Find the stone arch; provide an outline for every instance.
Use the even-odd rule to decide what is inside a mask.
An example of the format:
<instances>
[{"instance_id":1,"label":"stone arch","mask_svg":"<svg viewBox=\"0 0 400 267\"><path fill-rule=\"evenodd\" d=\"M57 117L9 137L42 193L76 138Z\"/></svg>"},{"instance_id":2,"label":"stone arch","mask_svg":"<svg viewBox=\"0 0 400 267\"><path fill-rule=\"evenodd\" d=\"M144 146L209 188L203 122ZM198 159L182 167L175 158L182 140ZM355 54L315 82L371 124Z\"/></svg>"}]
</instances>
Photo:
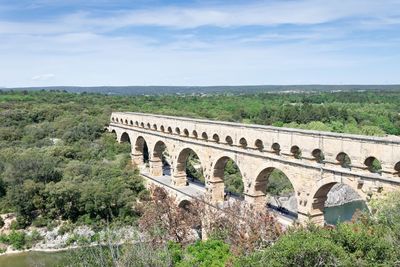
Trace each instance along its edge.
<instances>
[{"instance_id":1,"label":"stone arch","mask_svg":"<svg viewBox=\"0 0 400 267\"><path fill-rule=\"evenodd\" d=\"M239 140L239 143L240 147L245 148L247 148L248 144L246 139L243 137Z\"/></svg>"},{"instance_id":2,"label":"stone arch","mask_svg":"<svg viewBox=\"0 0 400 267\"><path fill-rule=\"evenodd\" d=\"M271 146L272 151L276 154L279 155L281 150L280 145L279 143L273 143Z\"/></svg>"},{"instance_id":3,"label":"stone arch","mask_svg":"<svg viewBox=\"0 0 400 267\"><path fill-rule=\"evenodd\" d=\"M225 140L228 145L233 145L233 141L232 137L228 135L229 136L226 136Z\"/></svg>"},{"instance_id":4,"label":"stone arch","mask_svg":"<svg viewBox=\"0 0 400 267\"><path fill-rule=\"evenodd\" d=\"M169 134L172 134L173 132L171 127L168 127L167 130Z\"/></svg>"},{"instance_id":5,"label":"stone arch","mask_svg":"<svg viewBox=\"0 0 400 267\"><path fill-rule=\"evenodd\" d=\"M323 162L325 158L323 153L321 149L314 149L311 154L312 154L313 157L315 161L319 163L323 163Z\"/></svg>"},{"instance_id":6,"label":"stone arch","mask_svg":"<svg viewBox=\"0 0 400 267\"><path fill-rule=\"evenodd\" d=\"M118 124L119 120L117 117L115 120Z\"/></svg>"},{"instance_id":7,"label":"stone arch","mask_svg":"<svg viewBox=\"0 0 400 267\"><path fill-rule=\"evenodd\" d=\"M204 163L203 159L199 156L200 154L194 151L192 148L186 147L181 150L176 158L176 162L175 164L172 182L174 186L184 186L188 184L188 176L186 171L187 169L187 162L189 158L189 156L194 155L198 158L200 165L200 172L203 172L204 168Z\"/></svg>"},{"instance_id":8,"label":"stone arch","mask_svg":"<svg viewBox=\"0 0 400 267\"><path fill-rule=\"evenodd\" d=\"M325 203L328 198L328 194L335 185L344 185L351 189L352 191L356 192L359 197L365 202L367 200L367 196L362 190L358 188L357 181L352 181L348 179L340 177L329 177L331 178L326 178L319 181L317 183L314 187L310 192L310 196L308 200L306 205L308 208L308 214L309 219L315 223L321 225L325 224L324 212L325 208Z\"/></svg>"},{"instance_id":9,"label":"stone arch","mask_svg":"<svg viewBox=\"0 0 400 267\"><path fill-rule=\"evenodd\" d=\"M368 170L373 173L380 173L382 171L382 167L380 161L376 158L372 156L365 158L364 164L368 167L367 168Z\"/></svg>"},{"instance_id":10,"label":"stone arch","mask_svg":"<svg viewBox=\"0 0 400 267\"><path fill-rule=\"evenodd\" d=\"M196 130L193 130L192 134L194 138L198 139L196 138L198 138L198 134Z\"/></svg>"},{"instance_id":11,"label":"stone arch","mask_svg":"<svg viewBox=\"0 0 400 267\"><path fill-rule=\"evenodd\" d=\"M112 122L116 121L115 120L114 116L113 118L112 116Z\"/></svg>"},{"instance_id":12,"label":"stone arch","mask_svg":"<svg viewBox=\"0 0 400 267\"><path fill-rule=\"evenodd\" d=\"M125 124L128 124L128 120L126 118L125 120Z\"/></svg>"},{"instance_id":13,"label":"stone arch","mask_svg":"<svg viewBox=\"0 0 400 267\"><path fill-rule=\"evenodd\" d=\"M192 205L191 201L187 200L188 199L184 199L179 202L178 207L183 209L187 211L191 210L190 209L191 204Z\"/></svg>"},{"instance_id":14,"label":"stone arch","mask_svg":"<svg viewBox=\"0 0 400 267\"><path fill-rule=\"evenodd\" d=\"M143 122L141 122L140 125L140 127L144 128L145 127Z\"/></svg>"},{"instance_id":15,"label":"stone arch","mask_svg":"<svg viewBox=\"0 0 400 267\"><path fill-rule=\"evenodd\" d=\"M147 123L147 128L150 129L151 128L151 124L149 123Z\"/></svg>"},{"instance_id":16,"label":"stone arch","mask_svg":"<svg viewBox=\"0 0 400 267\"><path fill-rule=\"evenodd\" d=\"M257 150L262 151L264 149L264 145L262 140L258 139L257 139L254 144L254 146L255 146Z\"/></svg>"},{"instance_id":17,"label":"stone arch","mask_svg":"<svg viewBox=\"0 0 400 267\"><path fill-rule=\"evenodd\" d=\"M137 121L135 121L135 125L138 126L139 126L139 122Z\"/></svg>"},{"instance_id":18,"label":"stone arch","mask_svg":"<svg viewBox=\"0 0 400 267\"><path fill-rule=\"evenodd\" d=\"M130 121L130 125L133 125L133 121L131 119Z\"/></svg>"},{"instance_id":19,"label":"stone arch","mask_svg":"<svg viewBox=\"0 0 400 267\"><path fill-rule=\"evenodd\" d=\"M121 144L123 142L128 142L129 144L131 143L129 135L127 132L123 132L121 135L120 140Z\"/></svg>"},{"instance_id":20,"label":"stone arch","mask_svg":"<svg viewBox=\"0 0 400 267\"><path fill-rule=\"evenodd\" d=\"M351 160L349 156L345 152L341 152L337 154L336 159L341 167L346 168L351 168Z\"/></svg>"},{"instance_id":21,"label":"stone arch","mask_svg":"<svg viewBox=\"0 0 400 267\"><path fill-rule=\"evenodd\" d=\"M301 149L296 145L295 145L291 147L290 151L294 158L299 159L301 159L302 155Z\"/></svg>"},{"instance_id":22,"label":"stone arch","mask_svg":"<svg viewBox=\"0 0 400 267\"><path fill-rule=\"evenodd\" d=\"M188 129L184 128L186 129L183 130L184 136L189 137L189 133Z\"/></svg>"},{"instance_id":23,"label":"stone arch","mask_svg":"<svg viewBox=\"0 0 400 267\"><path fill-rule=\"evenodd\" d=\"M396 173L399 177L400 175L400 161L396 163L394 168L395 172L395 175Z\"/></svg>"},{"instance_id":24,"label":"stone arch","mask_svg":"<svg viewBox=\"0 0 400 267\"><path fill-rule=\"evenodd\" d=\"M149 161L149 152L146 140L141 136L138 136L136 140L132 153L132 157L133 163L135 166L142 166L148 163Z\"/></svg>"},{"instance_id":25,"label":"stone arch","mask_svg":"<svg viewBox=\"0 0 400 267\"><path fill-rule=\"evenodd\" d=\"M211 202L215 203L219 203L223 202L226 198L226 194L230 194L234 190L228 190L225 194L226 183L225 170L228 163L233 164L237 170L237 171L240 176L240 180L233 181L231 182L240 183L235 186L239 191L233 192L239 195L243 194L244 186L243 176L241 171L237 163L229 156L223 155L218 158L213 165L212 176L209 182L210 186L211 198Z\"/></svg>"},{"instance_id":26,"label":"stone arch","mask_svg":"<svg viewBox=\"0 0 400 267\"><path fill-rule=\"evenodd\" d=\"M163 132L165 132L165 128L162 124L160 127L160 130Z\"/></svg>"},{"instance_id":27,"label":"stone arch","mask_svg":"<svg viewBox=\"0 0 400 267\"><path fill-rule=\"evenodd\" d=\"M157 125L155 124L153 124L153 130L157 130Z\"/></svg>"},{"instance_id":28,"label":"stone arch","mask_svg":"<svg viewBox=\"0 0 400 267\"><path fill-rule=\"evenodd\" d=\"M298 207L297 203L298 203L295 193L296 192L294 178L289 175L277 167L270 166L265 168L258 172L255 181L253 194L251 203L252 201L258 208L264 208L267 203L267 201L270 208L278 209L294 216L297 216ZM270 197L270 203L267 200L267 195L271 196ZM282 198L287 199L287 202L283 203Z\"/></svg>"},{"instance_id":29,"label":"stone arch","mask_svg":"<svg viewBox=\"0 0 400 267\"><path fill-rule=\"evenodd\" d=\"M150 172L152 176L160 176L164 175L164 170L167 172L169 169L170 163L170 159L168 158L167 160L168 154L168 150L166 145L163 141L159 140L161 141L157 141L153 148L152 155L150 163Z\"/></svg>"},{"instance_id":30,"label":"stone arch","mask_svg":"<svg viewBox=\"0 0 400 267\"><path fill-rule=\"evenodd\" d=\"M203 132L202 135L202 139L207 140L208 140L208 136L206 132Z\"/></svg>"},{"instance_id":31,"label":"stone arch","mask_svg":"<svg viewBox=\"0 0 400 267\"><path fill-rule=\"evenodd\" d=\"M180 131L181 132L179 127L176 127L175 129L175 133L179 135L180 135Z\"/></svg>"},{"instance_id":32,"label":"stone arch","mask_svg":"<svg viewBox=\"0 0 400 267\"><path fill-rule=\"evenodd\" d=\"M220 139L218 135L216 134L213 135L213 140L218 143L219 143Z\"/></svg>"}]
</instances>

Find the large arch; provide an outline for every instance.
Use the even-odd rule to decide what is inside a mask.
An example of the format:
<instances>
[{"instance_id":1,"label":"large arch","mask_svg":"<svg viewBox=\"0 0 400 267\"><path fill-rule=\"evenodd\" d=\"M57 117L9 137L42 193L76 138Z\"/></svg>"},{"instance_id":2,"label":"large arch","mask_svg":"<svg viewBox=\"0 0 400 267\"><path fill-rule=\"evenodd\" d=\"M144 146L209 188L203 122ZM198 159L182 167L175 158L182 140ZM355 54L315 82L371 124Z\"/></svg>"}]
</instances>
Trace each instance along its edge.
<instances>
[{"instance_id":1,"label":"large arch","mask_svg":"<svg viewBox=\"0 0 400 267\"><path fill-rule=\"evenodd\" d=\"M120 140L119 139L120 143L126 142L130 144L131 142L129 135L127 132L123 132L121 135Z\"/></svg>"},{"instance_id":2,"label":"large arch","mask_svg":"<svg viewBox=\"0 0 400 267\"><path fill-rule=\"evenodd\" d=\"M266 167L259 172L255 180L253 201L255 205L263 209L267 203L270 209L274 209L293 216L297 216L298 208L298 203L297 199L295 195L295 186L292 180L290 180L294 177L289 178L287 174L280 169L276 167Z\"/></svg>"},{"instance_id":3,"label":"large arch","mask_svg":"<svg viewBox=\"0 0 400 267\"><path fill-rule=\"evenodd\" d=\"M238 197L242 196L244 189L244 185L242 173L236 162L232 158L228 156L222 156L217 159L213 165L213 169L212 176L209 182L210 186L211 196L211 201L214 203L220 203L227 199L227 194L231 195L232 194L237 195ZM233 171L226 170L227 166Z\"/></svg>"},{"instance_id":4,"label":"large arch","mask_svg":"<svg viewBox=\"0 0 400 267\"><path fill-rule=\"evenodd\" d=\"M169 173L170 165L170 161L168 151L166 144L162 141L161 140L156 142L152 151L150 163L150 172L152 176L162 176L166 173L167 174Z\"/></svg>"},{"instance_id":5,"label":"large arch","mask_svg":"<svg viewBox=\"0 0 400 267\"><path fill-rule=\"evenodd\" d=\"M359 199L363 200L364 204L368 197L366 193L359 189L357 182L344 178L327 178L317 182L317 183L311 191L310 199L307 203L308 211L308 215L311 220L315 223L321 225L325 224L325 214L326 202L329 194L334 186L339 185L343 185L347 187L347 190L351 190L351 192L356 193L359 197ZM356 211L354 209L351 215ZM367 205L364 206L367 207Z\"/></svg>"},{"instance_id":6,"label":"large arch","mask_svg":"<svg viewBox=\"0 0 400 267\"><path fill-rule=\"evenodd\" d=\"M149 162L149 152L146 140L141 136L138 136L136 140L132 153L132 159L134 166L139 167L146 166Z\"/></svg>"},{"instance_id":7,"label":"large arch","mask_svg":"<svg viewBox=\"0 0 400 267\"><path fill-rule=\"evenodd\" d=\"M194 168L202 175L204 168L202 159L200 158L198 153L195 152L192 148L186 147L181 150L177 156L174 170L172 182L174 186L183 186L188 185L188 178L191 178L192 182L194 180L200 180L201 182L201 179L192 179L196 177L190 177L187 172L188 172L188 160L190 157L194 157L198 159L198 164L200 165L195 167L191 166ZM203 176L203 180L204 182L204 178Z\"/></svg>"}]
</instances>

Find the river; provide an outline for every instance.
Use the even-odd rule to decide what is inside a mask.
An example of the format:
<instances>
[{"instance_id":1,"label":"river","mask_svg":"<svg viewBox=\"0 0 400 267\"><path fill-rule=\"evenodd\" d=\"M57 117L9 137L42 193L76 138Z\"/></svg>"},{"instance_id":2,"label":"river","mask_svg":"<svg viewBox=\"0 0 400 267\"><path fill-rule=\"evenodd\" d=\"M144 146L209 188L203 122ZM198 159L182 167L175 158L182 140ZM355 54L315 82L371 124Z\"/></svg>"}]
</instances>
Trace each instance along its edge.
<instances>
[{"instance_id":1,"label":"river","mask_svg":"<svg viewBox=\"0 0 400 267\"><path fill-rule=\"evenodd\" d=\"M364 211L368 209L364 201L353 201L355 202L351 202L338 206L330 207L326 207L324 210L324 214L325 222L329 224L335 225L339 222L347 221L351 220L356 210L359 210Z\"/></svg>"}]
</instances>

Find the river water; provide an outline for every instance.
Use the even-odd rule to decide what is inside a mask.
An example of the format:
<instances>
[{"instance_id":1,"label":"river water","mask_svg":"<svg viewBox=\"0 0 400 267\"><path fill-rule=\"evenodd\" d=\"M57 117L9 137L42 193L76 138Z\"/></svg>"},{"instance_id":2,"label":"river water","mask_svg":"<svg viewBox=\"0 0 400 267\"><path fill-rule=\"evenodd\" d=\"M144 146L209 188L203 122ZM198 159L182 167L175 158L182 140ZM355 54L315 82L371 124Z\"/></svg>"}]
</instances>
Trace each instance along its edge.
<instances>
[{"instance_id":1,"label":"river water","mask_svg":"<svg viewBox=\"0 0 400 267\"><path fill-rule=\"evenodd\" d=\"M25 252L16 254L6 255L0 256L0 267L34 267L38 266L42 267L65 266L62 264L66 262L67 252L62 251L60 252ZM355 201L340 206L330 207L325 208L324 213L325 221L329 224L335 225L339 222L351 220L352 217L356 210L366 210L367 208L365 202L361 201Z\"/></svg>"}]
</instances>

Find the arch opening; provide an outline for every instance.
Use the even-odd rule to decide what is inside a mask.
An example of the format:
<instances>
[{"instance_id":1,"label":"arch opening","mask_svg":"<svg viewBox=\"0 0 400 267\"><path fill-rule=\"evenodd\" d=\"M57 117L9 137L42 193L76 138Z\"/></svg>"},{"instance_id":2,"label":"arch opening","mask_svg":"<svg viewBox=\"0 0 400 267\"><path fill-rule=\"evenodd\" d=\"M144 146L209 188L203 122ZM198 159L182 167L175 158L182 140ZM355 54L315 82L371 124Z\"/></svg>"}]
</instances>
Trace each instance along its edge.
<instances>
[{"instance_id":1,"label":"arch opening","mask_svg":"<svg viewBox=\"0 0 400 267\"><path fill-rule=\"evenodd\" d=\"M128 120L126 118L125 120L125 124L128 124Z\"/></svg>"},{"instance_id":2,"label":"arch opening","mask_svg":"<svg viewBox=\"0 0 400 267\"><path fill-rule=\"evenodd\" d=\"M225 140L228 145L233 145L233 140L231 136L226 136Z\"/></svg>"},{"instance_id":3,"label":"arch opening","mask_svg":"<svg viewBox=\"0 0 400 267\"><path fill-rule=\"evenodd\" d=\"M244 148L248 148L247 147L248 144L246 139L245 138L241 138L239 141L239 143L240 147Z\"/></svg>"},{"instance_id":4,"label":"arch opening","mask_svg":"<svg viewBox=\"0 0 400 267\"><path fill-rule=\"evenodd\" d=\"M198 134L196 130L193 130L192 134L194 138L198 139L196 138L198 138Z\"/></svg>"},{"instance_id":5,"label":"arch opening","mask_svg":"<svg viewBox=\"0 0 400 267\"><path fill-rule=\"evenodd\" d=\"M197 154L193 150L189 148L184 148L180 153L177 159L177 165L174 176L179 180L178 185L188 185L190 182L202 185L206 182L203 173L203 168L200 160Z\"/></svg>"},{"instance_id":6,"label":"arch opening","mask_svg":"<svg viewBox=\"0 0 400 267\"><path fill-rule=\"evenodd\" d=\"M314 159L317 163L323 163L325 159L325 157L322 151L323 150L318 149L314 149L312 152L312 155Z\"/></svg>"},{"instance_id":7,"label":"arch opening","mask_svg":"<svg viewBox=\"0 0 400 267\"><path fill-rule=\"evenodd\" d=\"M188 137L189 135L189 131L185 128L183 132L184 134L184 136Z\"/></svg>"},{"instance_id":8,"label":"arch opening","mask_svg":"<svg viewBox=\"0 0 400 267\"><path fill-rule=\"evenodd\" d=\"M291 147L290 151L294 158L299 159L301 159L302 155L301 149L297 146L296 145Z\"/></svg>"},{"instance_id":9,"label":"arch opening","mask_svg":"<svg viewBox=\"0 0 400 267\"><path fill-rule=\"evenodd\" d=\"M120 138L120 142L122 143L126 142L130 144L131 143L130 138L128 134L129 133L123 132Z\"/></svg>"},{"instance_id":10,"label":"arch opening","mask_svg":"<svg viewBox=\"0 0 400 267\"><path fill-rule=\"evenodd\" d=\"M176 134L180 135L180 129L181 128L177 127L175 129Z\"/></svg>"},{"instance_id":11,"label":"arch opening","mask_svg":"<svg viewBox=\"0 0 400 267\"><path fill-rule=\"evenodd\" d=\"M171 127L168 127L167 130L169 134L173 134L171 133L173 132Z\"/></svg>"},{"instance_id":12,"label":"arch opening","mask_svg":"<svg viewBox=\"0 0 400 267\"><path fill-rule=\"evenodd\" d=\"M163 132L165 132L165 128L162 124L160 127L160 130Z\"/></svg>"},{"instance_id":13,"label":"arch opening","mask_svg":"<svg viewBox=\"0 0 400 267\"><path fill-rule=\"evenodd\" d=\"M263 140L257 139L255 142L255 146L257 150L262 151L264 149L264 145L262 141Z\"/></svg>"},{"instance_id":14,"label":"arch opening","mask_svg":"<svg viewBox=\"0 0 400 267\"><path fill-rule=\"evenodd\" d=\"M139 122L137 121L135 121L135 125L138 126L139 126Z\"/></svg>"},{"instance_id":15,"label":"arch opening","mask_svg":"<svg viewBox=\"0 0 400 267\"><path fill-rule=\"evenodd\" d=\"M335 225L340 222L349 221L360 211L369 211L366 203L355 189L348 185L343 183L332 182L324 185L319 188L313 197L314 201L312 207L314 210L313 214L317 214L313 220L317 223L324 224Z\"/></svg>"},{"instance_id":16,"label":"arch opening","mask_svg":"<svg viewBox=\"0 0 400 267\"><path fill-rule=\"evenodd\" d=\"M272 151L276 154L279 155L281 150L280 145L279 143L273 143L271 147Z\"/></svg>"},{"instance_id":17,"label":"arch opening","mask_svg":"<svg viewBox=\"0 0 400 267\"><path fill-rule=\"evenodd\" d=\"M206 132L204 132L202 133L202 137L204 140L208 140L208 136Z\"/></svg>"},{"instance_id":18,"label":"arch opening","mask_svg":"<svg viewBox=\"0 0 400 267\"><path fill-rule=\"evenodd\" d=\"M130 121L130 125L133 125L133 121L131 119Z\"/></svg>"},{"instance_id":19,"label":"arch opening","mask_svg":"<svg viewBox=\"0 0 400 267\"><path fill-rule=\"evenodd\" d=\"M400 161L396 163L394 168L395 170L395 175L396 173L399 177L400 175Z\"/></svg>"},{"instance_id":20,"label":"arch opening","mask_svg":"<svg viewBox=\"0 0 400 267\"><path fill-rule=\"evenodd\" d=\"M133 159L133 164L136 166L141 167L145 167L145 168L149 167L149 152L148 148L147 143L143 137L141 136L139 136L135 142L134 151L132 155Z\"/></svg>"},{"instance_id":21,"label":"arch opening","mask_svg":"<svg viewBox=\"0 0 400 267\"><path fill-rule=\"evenodd\" d=\"M231 197L239 198L243 198L244 186L243 182L243 178L240 170L234 160L229 157L224 156L217 160L214 166L213 173L213 177L211 181L213 194L213 202L221 202L227 200Z\"/></svg>"},{"instance_id":22,"label":"arch opening","mask_svg":"<svg viewBox=\"0 0 400 267\"><path fill-rule=\"evenodd\" d=\"M192 203L188 200L185 199L185 200L180 201L178 205L178 207L184 210L189 212L191 209Z\"/></svg>"},{"instance_id":23,"label":"arch opening","mask_svg":"<svg viewBox=\"0 0 400 267\"><path fill-rule=\"evenodd\" d=\"M341 167L346 168L351 168L351 160L349 156L345 153L344 152L340 152L337 156L336 159L340 165Z\"/></svg>"},{"instance_id":24,"label":"arch opening","mask_svg":"<svg viewBox=\"0 0 400 267\"><path fill-rule=\"evenodd\" d=\"M115 120L114 116L113 118L112 116L112 122L116 121Z\"/></svg>"},{"instance_id":25,"label":"arch opening","mask_svg":"<svg viewBox=\"0 0 400 267\"><path fill-rule=\"evenodd\" d=\"M277 168L272 167L268 167L260 172L256 179L255 187L255 191L256 195L261 196L265 196L260 201L262 205L266 204L269 209L281 212L296 218L298 209L297 200L295 195L295 191L293 185L288 177L284 172Z\"/></svg>"},{"instance_id":26,"label":"arch opening","mask_svg":"<svg viewBox=\"0 0 400 267\"><path fill-rule=\"evenodd\" d=\"M162 141L158 141L155 145L153 150L151 163L150 165L150 169L152 176L159 176L170 175L171 173L170 169L171 171L170 165L171 159L167 149L166 144Z\"/></svg>"},{"instance_id":27,"label":"arch opening","mask_svg":"<svg viewBox=\"0 0 400 267\"><path fill-rule=\"evenodd\" d=\"M153 130L157 130L157 125L155 124L153 124Z\"/></svg>"},{"instance_id":28,"label":"arch opening","mask_svg":"<svg viewBox=\"0 0 400 267\"><path fill-rule=\"evenodd\" d=\"M217 143L219 143L220 139L218 135L216 134L213 135L213 140Z\"/></svg>"},{"instance_id":29,"label":"arch opening","mask_svg":"<svg viewBox=\"0 0 400 267\"><path fill-rule=\"evenodd\" d=\"M144 124L145 123L141 122L140 125L143 129L144 128Z\"/></svg>"},{"instance_id":30,"label":"arch opening","mask_svg":"<svg viewBox=\"0 0 400 267\"><path fill-rule=\"evenodd\" d=\"M147 128L150 129L151 127L150 123L147 123Z\"/></svg>"},{"instance_id":31,"label":"arch opening","mask_svg":"<svg viewBox=\"0 0 400 267\"><path fill-rule=\"evenodd\" d=\"M372 157L368 157L364 162L364 163L367 167L368 170L372 173L381 173L382 169L382 167L380 161L374 157L370 156Z\"/></svg>"}]
</instances>

